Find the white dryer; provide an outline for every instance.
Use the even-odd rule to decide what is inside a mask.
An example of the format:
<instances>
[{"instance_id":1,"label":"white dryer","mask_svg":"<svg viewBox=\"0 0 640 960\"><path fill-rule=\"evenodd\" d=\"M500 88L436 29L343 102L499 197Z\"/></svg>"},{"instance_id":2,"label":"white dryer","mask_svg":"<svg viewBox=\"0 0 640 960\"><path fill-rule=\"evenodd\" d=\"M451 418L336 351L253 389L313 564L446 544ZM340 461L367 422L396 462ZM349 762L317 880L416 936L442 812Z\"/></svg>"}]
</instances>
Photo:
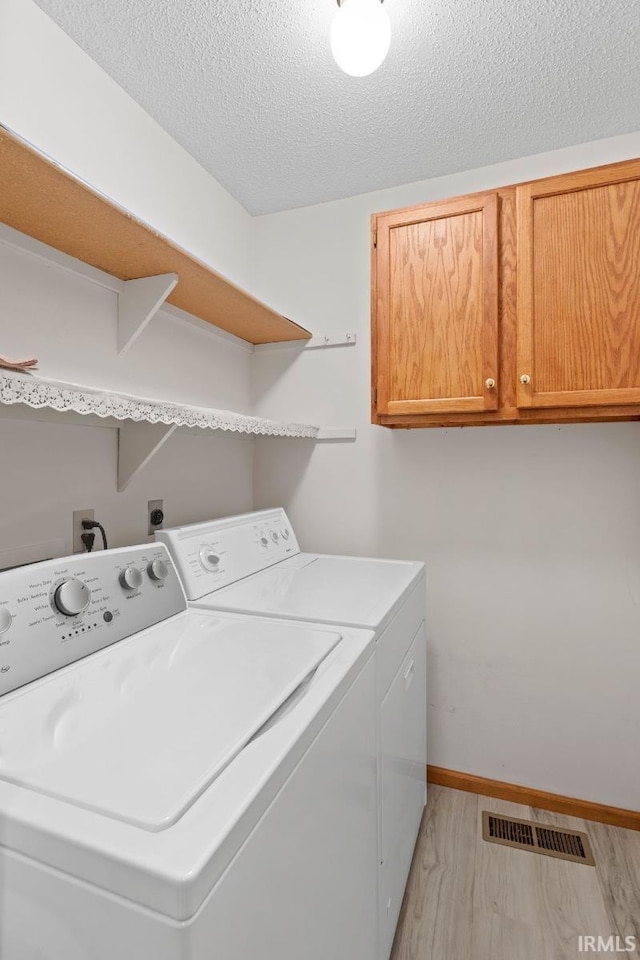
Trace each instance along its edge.
<instances>
[{"instance_id":1,"label":"white dryer","mask_svg":"<svg viewBox=\"0 0 640 960\"><path fill-rule=\"evenodd\" d=\"M0 957L7 960L295 960L374 960L376 948L376 772L374 647L372 631L320 627L190 609L164 545L154 544L40 563L0 574Z\"/></svg>"},{"instance_id":2,"label":"white dryer","mask_svg":"<svg viewBox=\"0 0 640 960\"><path fill-rule=\"evenodd\" d=\"M364 628L375 631L378 762L379 960L389 957L426 796L426 688L425 576L424 563L302 553L284 509L274 509L161 531L155 537L169 547L192 607L345 627Z\"/></svg>"}]
</instances>

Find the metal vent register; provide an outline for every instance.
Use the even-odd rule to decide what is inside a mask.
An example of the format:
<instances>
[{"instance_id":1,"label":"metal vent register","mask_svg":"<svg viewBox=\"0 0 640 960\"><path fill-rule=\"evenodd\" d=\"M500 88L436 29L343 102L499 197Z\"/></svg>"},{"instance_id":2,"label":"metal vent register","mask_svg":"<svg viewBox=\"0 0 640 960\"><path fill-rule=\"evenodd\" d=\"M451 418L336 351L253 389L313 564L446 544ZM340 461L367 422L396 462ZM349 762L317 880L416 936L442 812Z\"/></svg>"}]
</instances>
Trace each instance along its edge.
<instances>
[{"instance_id":1,"label":"metal vent register","mask_svg":"<svg viewBox=\"0 0 640 960\"><path fill-rule=\"evenodd\" d=\"M540 854L574 862L595 866L595 862L588 837L585 833L568 831L530 821L502 817L483 811L482 815L483 827L483 839L490 842L526 850Z\"/></svg>"}]
</instances>

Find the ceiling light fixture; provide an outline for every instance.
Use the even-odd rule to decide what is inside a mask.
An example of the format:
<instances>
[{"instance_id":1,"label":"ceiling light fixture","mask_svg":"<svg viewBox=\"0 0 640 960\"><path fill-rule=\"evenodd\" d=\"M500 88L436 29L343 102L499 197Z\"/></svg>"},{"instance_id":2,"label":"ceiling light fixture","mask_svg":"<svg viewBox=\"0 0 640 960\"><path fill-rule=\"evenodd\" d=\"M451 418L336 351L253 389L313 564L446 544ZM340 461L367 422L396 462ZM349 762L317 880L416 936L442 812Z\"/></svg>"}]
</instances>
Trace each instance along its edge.
<instances>
[{"instance_id":1,"label":"ceiling light fixture","mask_svg":"<svg viewBox=\"0 0 640 960\"><path fill-rule=\"evenodd\" d=\"M383 0L337 0L339 9L333 21L331 29L331 49L338 66L346 73L352 76L361 77L371 74L382 64L389 50L391 38L391 28L388 16L383 7Z\"/></svg>"}]
</instances>

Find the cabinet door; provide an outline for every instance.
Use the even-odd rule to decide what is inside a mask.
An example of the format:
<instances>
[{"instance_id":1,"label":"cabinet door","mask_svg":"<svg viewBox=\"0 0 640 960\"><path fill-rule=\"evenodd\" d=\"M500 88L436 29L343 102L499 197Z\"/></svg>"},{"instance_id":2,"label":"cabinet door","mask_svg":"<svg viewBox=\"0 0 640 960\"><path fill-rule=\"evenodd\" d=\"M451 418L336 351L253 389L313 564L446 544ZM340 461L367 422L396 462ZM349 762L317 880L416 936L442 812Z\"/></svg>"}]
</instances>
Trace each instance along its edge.
<instances>
[{"instance_id":1,"label":"cabinet door","mask_svg":"<svg viewBox=\"0 0 640 960\"><path fill-rule=\"evenodd\" d=\"M523 185L517 189L518 238L517 401L519 407L593 406L640 403L640 162L636 161L585 171Z\"/></svg>"},{"instance_id":2,"label":"cabinet door","mask_svg":"<svg viewBox=\"0 0 640 960\"><path fill-rule=\"evenodd\" d=\"M374 412L378 414L418 414L496 410L498 402L498 195L492 192L377 216L375 223L376 239L373 298Z\"/></svg>"}]
</instances>

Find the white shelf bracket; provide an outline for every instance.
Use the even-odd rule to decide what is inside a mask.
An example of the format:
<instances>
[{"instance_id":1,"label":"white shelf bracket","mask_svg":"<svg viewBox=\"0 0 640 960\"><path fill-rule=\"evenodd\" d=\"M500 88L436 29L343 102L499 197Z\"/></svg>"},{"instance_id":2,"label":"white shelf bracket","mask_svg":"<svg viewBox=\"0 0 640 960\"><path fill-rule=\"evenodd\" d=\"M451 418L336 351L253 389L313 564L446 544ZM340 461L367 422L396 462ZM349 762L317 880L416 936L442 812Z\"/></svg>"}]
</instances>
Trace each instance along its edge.
<instances>
[{"instance_id":1,"label":"white shelf bracket","mask_svg":"<svg viewBox=\"0 0 640 960\"><path fill-rule=\"evenodd\" d=\"M313 336L310 340L303 341L305 350L342 346L350 346L355 345L357 337L355 332L353 333L347 333L340 335L323 335Z\"/></svg>"},{"instance_id":2,"label":"white shelf bracket","mask_svg":"<svg viewBox=\"0 0 640 960\"><path fill-rule=\"evenodd\" d=\"M134 422L129 421L119 426L118 456L118 492L123 492L129 484L149 462L177 428L176 424L169 425Z\"/></svg>"},{"instance_id":3,"label":"white shelf bracket","mask_svg":"<svg viewBox=\"0 0 640 960\"><path fill-rule=\"evenodd\" d=\"M138 337L178 283L178 273L168 273L160 275L125 281L118 296L118 354L126 352Z\"/></svg>"},{"instance_id":4,"label":"white shelf bracket","mask_svg":"<svg viewBox=\"0 0 640 960\"><path fill-rule=\"evenodd\" d=\"M300 352L317 349L344 346L352 346L356 344L357 336L355 332L347 332L347 333L335 335L318 335L306 340L299 340L285 341L255 345L253 349L257 353L276 350L289 349L294 349Z\"/></svg>"},{"instance_id":5,"label":"white shelf bracket","mask_svg":"<svg viewBox=\"0 0 640 960\"><path fill-rule=\"evenodd\" d=\"M317 441L355 441L357 436L357 432L355 428L345 428L341 429L320 429L317 436Z\"/></svg>"}]
</instances>

